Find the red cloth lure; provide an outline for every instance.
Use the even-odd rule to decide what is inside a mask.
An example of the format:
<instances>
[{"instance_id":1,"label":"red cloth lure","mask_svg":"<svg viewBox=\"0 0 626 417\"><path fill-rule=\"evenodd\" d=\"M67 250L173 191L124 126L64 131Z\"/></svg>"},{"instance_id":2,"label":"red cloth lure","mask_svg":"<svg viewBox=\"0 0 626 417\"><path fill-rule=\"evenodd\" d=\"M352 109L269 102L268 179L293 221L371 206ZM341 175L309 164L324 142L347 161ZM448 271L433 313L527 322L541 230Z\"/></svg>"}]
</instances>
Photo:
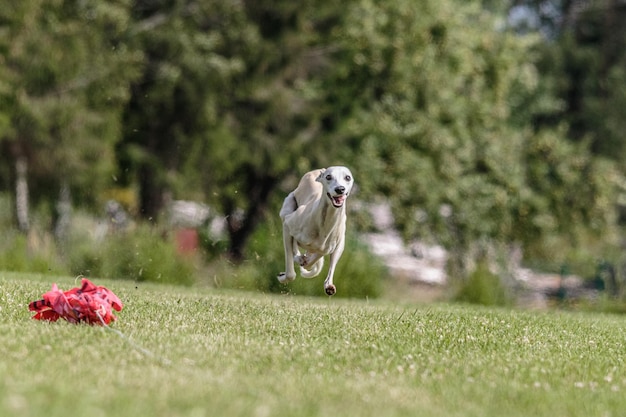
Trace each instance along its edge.
<instances>
[{"instance_id":1,"label":"red cloth lure","mask_svg":"<svg viewBox=\"0 0 626 417\"><path fill-rule=\"evenodd\" d=\"M62 318L72 323L85 322L89 324L107 324L117 319L111 310L121 311L123 305L119 298L110 290L102 286L97 286L87 279L82 277L82 284L80 288L76 288L63 292L54 283L51 290L43 294L43 299L31 302L28 310L37 312L32 319L54 321Z\"/></svg>"}]
</instances>

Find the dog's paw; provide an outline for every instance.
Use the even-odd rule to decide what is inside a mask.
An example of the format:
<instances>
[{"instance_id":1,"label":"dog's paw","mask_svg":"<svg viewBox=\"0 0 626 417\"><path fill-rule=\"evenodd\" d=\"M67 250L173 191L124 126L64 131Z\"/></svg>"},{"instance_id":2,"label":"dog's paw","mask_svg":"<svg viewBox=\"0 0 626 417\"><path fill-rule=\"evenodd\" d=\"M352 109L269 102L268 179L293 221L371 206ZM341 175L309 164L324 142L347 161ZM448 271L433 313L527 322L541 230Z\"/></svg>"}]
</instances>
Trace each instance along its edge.
<instances>
[{"instance_id":1,"label":"dog's paw","mask_svg":"<svg viewBox=\"0 0 626 417\"><path fill-rule=\"evenodd\" d=\"M325 293L329 296L331 296L335 294L336 292L336 287L332 284L325 287Z\"/></svg>"},{"instance_id":2,"label":"dog's paw","mask_svg":"<svg viewBox=\"0 0 626 417\"><path fill-rule=\"evenodd\" d=\"M293 281L295 278L295 276L291 277L286 274L285 272L282 272L277 275L277 278L280 283L287 283Z\"/></svg>"}]
</instances>

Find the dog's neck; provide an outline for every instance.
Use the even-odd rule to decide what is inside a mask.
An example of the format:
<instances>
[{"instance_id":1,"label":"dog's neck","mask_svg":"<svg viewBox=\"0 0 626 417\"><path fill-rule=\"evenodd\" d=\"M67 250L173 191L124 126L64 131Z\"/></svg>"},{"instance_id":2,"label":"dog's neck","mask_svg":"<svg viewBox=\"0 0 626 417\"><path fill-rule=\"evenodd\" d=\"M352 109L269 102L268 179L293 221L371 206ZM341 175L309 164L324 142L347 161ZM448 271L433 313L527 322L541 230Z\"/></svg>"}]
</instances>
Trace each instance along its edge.
<instances>
[{"instance_id":1,"label":"dog's neck","mask_svg":"<svg viewBox=\"0 0 626 417\"><path fill-rule=\"evenodd\" d=\"M329 230L343 220L345 218L346 200L341 207L335 207L331 202L329 196L323 193L317 203L319 210L316 210L318 223L323 227L323 230Z\"/></svg>"}]
</instances>

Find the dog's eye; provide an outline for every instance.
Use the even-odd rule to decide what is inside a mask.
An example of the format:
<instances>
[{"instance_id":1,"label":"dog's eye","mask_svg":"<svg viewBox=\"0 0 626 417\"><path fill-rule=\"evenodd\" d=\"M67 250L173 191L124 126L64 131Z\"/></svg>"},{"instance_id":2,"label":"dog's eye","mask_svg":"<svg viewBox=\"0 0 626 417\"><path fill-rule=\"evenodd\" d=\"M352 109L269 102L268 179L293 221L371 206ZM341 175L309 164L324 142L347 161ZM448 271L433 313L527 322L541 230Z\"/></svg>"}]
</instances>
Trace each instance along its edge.
<instances>
[{"instance_id":1,"label":"dog's eye","mask_svg":"<svg viewBox=\"0 0 626 417\"><path fill-rule=\"evenodd\" d=\"M351 176L347 175L345 178L345 179L347 182L351 181L352 177L351 179Z\"/></svg>"},{"instance_id":2,"label":"dog's eye","mask_svg":"<svg viewBox=\"0 0 626 417\"><path fill-rule=\"evenodd\" d=\"M326 180L330 181L331 179L332 181L332 174L331 176L330 174L326 176Z\"/></svg>"}]
</instances>

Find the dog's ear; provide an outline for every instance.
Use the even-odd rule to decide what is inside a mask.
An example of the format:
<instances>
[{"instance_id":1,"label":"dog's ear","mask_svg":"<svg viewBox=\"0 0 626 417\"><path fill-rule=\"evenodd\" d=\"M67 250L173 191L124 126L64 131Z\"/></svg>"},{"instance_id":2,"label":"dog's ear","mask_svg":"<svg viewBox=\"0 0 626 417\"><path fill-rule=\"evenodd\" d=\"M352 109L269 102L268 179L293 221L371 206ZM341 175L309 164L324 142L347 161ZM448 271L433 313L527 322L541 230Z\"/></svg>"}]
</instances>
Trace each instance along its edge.
<instances>
[{"instance_id":1,"label":"dog's ear","mask_svg":"<svg viewBox=\"0 0 626 417\"><path fill-rule=\"evenodd\" d=\"M316 179L317 182L322 182L323 178L323 175L326 169L327 168L322 168L319 175Z\"/></svg>"}]
</instances>

